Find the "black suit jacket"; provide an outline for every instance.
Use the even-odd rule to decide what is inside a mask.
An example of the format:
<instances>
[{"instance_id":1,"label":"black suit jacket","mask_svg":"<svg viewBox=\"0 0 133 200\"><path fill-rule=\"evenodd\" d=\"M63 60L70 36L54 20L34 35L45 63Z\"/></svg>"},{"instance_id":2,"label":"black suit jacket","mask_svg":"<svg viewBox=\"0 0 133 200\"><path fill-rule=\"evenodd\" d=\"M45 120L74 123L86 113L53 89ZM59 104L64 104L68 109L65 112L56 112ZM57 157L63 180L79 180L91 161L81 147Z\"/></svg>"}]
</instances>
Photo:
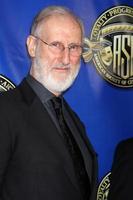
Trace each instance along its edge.
<instances>
[{"instance_id":1,"label":"black suit jacket","mask_svg":"<svg viewBox=\"0 0 133 200\"><path fill-rule=\"evenodd\" d=\"M77 182L75 176L71 158L63 142L62 137L40 100L33 91L26 81L25 79L18 87L11 91L1 94L0 101L0 168L0 200L51 200L55 199L60 200L81 200L81 198ZM95 200L96 196L97 166L96 155L86 136L84 128L78 117L76 115L66 103L68 112L65 113L66 119L69 112L72 119L68 122L73 133L79 145L82 145L83 153L82 151L84 157L88 174L90 178L91 186L91 200Z\"/></svg>"},{"instance_id":2,"label":"black suit jacket","mask_svg":"<svg viewBox=\"0 0 133 200\"><path fill-rule=\"evenodd\" d=\"M122 142L119 143L117 147L115 152L114 159L112 167L111 179L111 183L110 188L108 200L128 200L133 199L133 138L122 141Z\"/></svg>"}]
</instances>

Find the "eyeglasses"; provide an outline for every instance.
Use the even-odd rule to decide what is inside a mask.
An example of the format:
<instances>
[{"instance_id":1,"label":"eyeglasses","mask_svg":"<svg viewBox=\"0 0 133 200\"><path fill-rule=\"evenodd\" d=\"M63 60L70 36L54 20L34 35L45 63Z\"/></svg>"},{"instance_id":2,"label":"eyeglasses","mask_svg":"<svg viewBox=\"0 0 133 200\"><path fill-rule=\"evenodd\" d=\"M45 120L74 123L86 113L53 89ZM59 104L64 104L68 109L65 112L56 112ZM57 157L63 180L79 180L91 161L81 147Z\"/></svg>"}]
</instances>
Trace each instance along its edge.
<instances>
[{"instance_id":1,"label":"eyeglasses","mask_svg":"<svg viewBox=\"0 0 133 200\"><path fill-rule=\"evenodd\" d=\"M63 43L56 41L53 42L48 44L48 43L44 41L40 38L36 36L32 35L34 37L42 42L46 45L47 45L50 51L57 55L59 55L67 48L69 49L69 52L71 56L76 56L74 57L78 56L77 57L81 55L82 53L82 49L83 49L81 45L73 43L68 45L68 47L66 47L63 45Z\"/></svg>"}]
</instances>

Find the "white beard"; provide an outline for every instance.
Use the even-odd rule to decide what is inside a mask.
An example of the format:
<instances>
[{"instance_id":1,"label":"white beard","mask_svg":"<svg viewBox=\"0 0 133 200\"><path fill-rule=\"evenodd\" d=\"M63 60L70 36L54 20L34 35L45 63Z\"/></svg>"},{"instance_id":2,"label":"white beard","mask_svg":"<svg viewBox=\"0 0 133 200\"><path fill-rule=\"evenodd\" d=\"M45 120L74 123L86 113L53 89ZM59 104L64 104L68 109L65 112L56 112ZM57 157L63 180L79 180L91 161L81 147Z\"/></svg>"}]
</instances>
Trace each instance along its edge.
<instances>
[{"instance_id":1,"label":"white beard","mask_svg":"<svg viewBox=\"0 0 133 200\"><path fill-rule=\"evenodd\" d=\"M44 65L44 61L42 62L43 61L39 58L35 58L33 62L33 69L35 73L34 72L34 77L46 88L50 91L55 94L60 94L69 88L72 84L76 78L80 69L80 63L76 65L76 70L74 71L71 70L71 65L65 66L62 64L61 64L54 66L48 66L48 63L45 63ZM68 67L70 71L68 73L67 77L65 79L59 80L55 79L52 74L51 70L55 67L59 67L57 66L64 67Z\"/></svg>"}]
</instances>

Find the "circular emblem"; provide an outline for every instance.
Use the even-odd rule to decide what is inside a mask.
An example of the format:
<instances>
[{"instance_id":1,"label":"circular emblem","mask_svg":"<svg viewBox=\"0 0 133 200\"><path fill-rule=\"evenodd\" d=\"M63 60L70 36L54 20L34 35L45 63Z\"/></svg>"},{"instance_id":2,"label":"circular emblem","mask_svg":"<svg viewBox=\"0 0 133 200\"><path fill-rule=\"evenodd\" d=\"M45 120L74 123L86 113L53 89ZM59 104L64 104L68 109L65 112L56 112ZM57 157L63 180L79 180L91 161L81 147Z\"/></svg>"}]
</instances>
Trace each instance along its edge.
<instances>
[{"instance_id":1,"label":"circular emblem","mask_svg":"<svg viewBox=\"0 0 133 200\"><path fill-rule=\"evenodd\" d=\"M123 87L133 87L133 22L133 8L126 6L116 6L104 12L97 20L94 25L92 30L90 39L86 38L84 43L85 49L84 47L83 57L86 62L90 61L92 59L98 71L103 78L112 84L116 86Z\"/></svg>"},{"instance_id":2,"label":"circular emblem","mask_svg":"<svg viewBox=\"0 0 133 200\"><path fill-rule=\"evenodd\" d=\"M110 183L110 178L111 172L109 172L102 180L100 184L99 185L97 195L97 200L107 200L108 195L109 191Z\"/></svg>"},{"instance_id":3,"label":"circular emblem","mask_svg":"<svg viewBox=\"0 0 133 200\"><path fill-rule=\"evenodd\" d=\"M2 92L15 88L15 85L13 83L12 84L10 80L6 78L2 75L0 75L0 92Z\"/></svg>"}]
</instances>

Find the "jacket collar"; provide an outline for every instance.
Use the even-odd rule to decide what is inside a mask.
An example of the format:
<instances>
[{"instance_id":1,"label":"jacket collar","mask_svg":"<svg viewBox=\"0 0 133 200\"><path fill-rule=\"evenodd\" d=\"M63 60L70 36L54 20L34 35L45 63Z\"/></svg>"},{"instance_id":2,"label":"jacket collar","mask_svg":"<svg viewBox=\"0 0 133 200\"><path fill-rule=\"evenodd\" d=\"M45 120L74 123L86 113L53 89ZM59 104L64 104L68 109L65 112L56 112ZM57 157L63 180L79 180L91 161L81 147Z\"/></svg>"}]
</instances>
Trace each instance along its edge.
<instances>
[{"instance_id":1,"label":"jacket collar","mask_svg":"<svg viewBox=\"0 0 133 200\"><path fill-rule=\"evenodd\" d=\"M31 104L32 104L34 100L37 96L31 87L26 80L26 78L24 78L18 87L18 89L20 89L22 95L25 102L30 105Z\"/></svg>"}]
</instances>

